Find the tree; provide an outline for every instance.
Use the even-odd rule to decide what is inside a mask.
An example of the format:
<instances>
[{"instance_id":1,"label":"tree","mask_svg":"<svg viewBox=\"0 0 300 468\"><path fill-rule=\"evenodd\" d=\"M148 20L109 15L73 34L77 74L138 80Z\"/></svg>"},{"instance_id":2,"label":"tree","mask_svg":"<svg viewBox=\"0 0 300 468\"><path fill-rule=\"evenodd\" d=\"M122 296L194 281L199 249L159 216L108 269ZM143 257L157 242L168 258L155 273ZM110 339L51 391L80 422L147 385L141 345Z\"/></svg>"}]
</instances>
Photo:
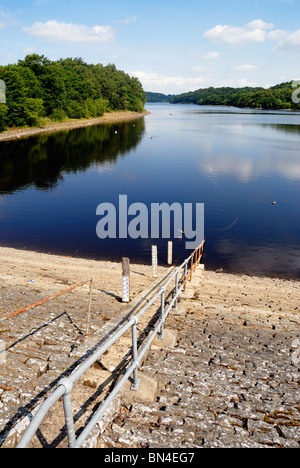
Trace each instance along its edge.
<instances>
[{"instance_id":1,"label":"tree","mask_svg":"<svg viewBox=\"0 0 300 468\"><path fill-rule=\"evenodd\" d=\"M137 78L131 77L124 72L117 69L114 64L110 64L105 67L100 64L94 65L85 63L81 58L71 58L63 59L53 62L43 55L32 54L26 56L24 60L19 60L18 65L9 65L5 67L0 67L0 79L5 80L7 91L7 100L6 107L1 109L1 128L14 126L39 125L42 117L47 117L57 121L61 121L67 118L86 118L100 116L107 110L124 110L143 111L145 101L145 94L141 84Z\"/></svg>"},{"instance_id":2,"label":"tree","mask_svg":"<svg viewBox=\"0 0 300 468\"><path fill-rule=\"evenodd\" d=\"M7 117L8 108L4 103L0 103L0 130L1 132L5 130L6 130L6 115Z\"/></svg>"},{"instance_id":3,"label":"tree","mask_svg":"<svg viewBox=\"0 0 300 468\"><path fill-rule=\"evenodd\" d=\"M292 81L288 83L283 83L267 89L246 87L242 88L215 88L211 87L206 89L200 89L193 92L181 94L172 98L170 102L173 103L185 103L203 105L223 105L241 107L269 109L283 109L300 110L300 104L293 103L292 98L293 89L292 86Z\"/></svg>"}]
</instances>

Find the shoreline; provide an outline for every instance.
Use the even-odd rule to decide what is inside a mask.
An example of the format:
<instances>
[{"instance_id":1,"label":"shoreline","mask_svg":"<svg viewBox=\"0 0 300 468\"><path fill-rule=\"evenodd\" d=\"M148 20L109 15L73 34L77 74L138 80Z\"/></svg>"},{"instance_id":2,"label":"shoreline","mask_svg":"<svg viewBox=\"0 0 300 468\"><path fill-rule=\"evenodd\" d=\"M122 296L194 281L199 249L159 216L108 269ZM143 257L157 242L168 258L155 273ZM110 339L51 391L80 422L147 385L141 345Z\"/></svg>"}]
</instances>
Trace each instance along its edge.
<instances>
[{"instance_id":1,"label":"shoreline","mask_svg":"<svg viewBox=\"0 0 300 468\"><path fill-rule=\"evenodd\" d=\"M75 272L80 264L93 266L98 265L102 266L106 268L111 267L114 269L116 265L121 265L121 258L118 260L109 256L101 258L97 258L81 255L71 255L53 252L48 252L41 250L30 250L23 248L4 246L0 246L0 261L2 265L2 269L0 272L0 285L3 280L3 272L6 277L3 269L3 265L6 264L9 270L8 275L12 277L17 264L22 264L23 271L27 270L24 263L28 262L28 266L32 264L37 267L36 273L38 273L38 268L41 267L41 262L47 264L47 268L52 265L56 267L58 263L62 263L67 262L70 269ZM210 273L215 273L219 276L247 277L263 281L278 281L282 284L288 282L300 284L300 279L296 276L289 275L271 274L256 271L228 271L221 269L210 268L204 263L205 270ZM152 269L151 258L148 263L132 259L131 266L138 266ZM160 264L159 268L163 271L169 268L166 264ZM176 267L176 263L173 263L172 267ZM18 284L18 281L13 281L14 284ZM30 272L30 266L28 272Z\"/></svg>"},{"instance_id":2,"label":"shoreline","mask_svg":"<svg viewBox=\"0 0 300 468\"><path fill-rule=\"evenodd\" d=\"M64 122L50 123L40 127L12 128L0 133L0 142L5 141L10 141L28 137L44 133L51 133L68 130L103 124L118 123L134 120L144 117L151 114L151 112L144 110L143 112L123 111L119 111L108 113L104 113L103 116L89 119L70 119Z\"/></svg>"},{"instance_id":3,"label":"shoreline","mask_svg":"<svg viewBox=\"0 0 300 468\"><path fill-rule=\"evenodd\" d=\"M55 248L49 249L42 248L26 247L19 245L0 244L0 263L4 252L9 250L17 256L30 255L34 257L41 256L47 256L51 262L51 258L66 259L69 261L73 261L74 265L78 262L86 262L110 265L115 265L121 263L121 256L114 256L110 251L99 255L81 252L77 250L73 252L69 251L56 250ZM300 276L294 273L259 270L251 268L240 269L228 268L214 264L206 263L204 256L203 263L206 271L212 273L216 273L220 276L225 275L225 277L229 275L236 277L242 277L247 276L250 278L277 280L284 282L288 281L300 283ZM131 265L137 265L146 267L151 266L151 259L149 253L149 263L142 258L134 256L130 258ZM174 260L172 267L177 267L185 260L181 258L178 260ZM159 268L168 268L167 260L159 262ZM0 283L1 281L1 270L0 272Z\"/></svg>"}]
</instances>

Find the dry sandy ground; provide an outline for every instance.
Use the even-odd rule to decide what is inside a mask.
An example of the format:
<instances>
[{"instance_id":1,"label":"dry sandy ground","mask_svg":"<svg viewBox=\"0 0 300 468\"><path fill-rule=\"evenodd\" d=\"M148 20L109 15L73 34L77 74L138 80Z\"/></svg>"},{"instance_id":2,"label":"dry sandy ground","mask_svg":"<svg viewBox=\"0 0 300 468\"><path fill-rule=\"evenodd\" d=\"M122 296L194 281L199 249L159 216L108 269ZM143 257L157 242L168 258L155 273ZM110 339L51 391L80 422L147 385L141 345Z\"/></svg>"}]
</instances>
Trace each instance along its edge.
<instances>
[{"instance_id":1,"label":"dry sandy ground","mask_svg":"<svg viewBox=\"0 0 300 468\"><path fill-rule=\"evenodd\" d=\"M14 288L23 287L29 292L31 287L38 288L40 292L50 290L55 293L65 290L73 285L94 278L94 289L99 291L101 290L117 297L122 295L122 264L106 261L99 261L87 259L82 259L14 249L12 248L0 247L0 285L5 284L12 292ZM131 299L140 293L153 282L151 259L149 259L149 265L131 265L130 270L130 281ZM165 271L165 267L160 267L157 272L161 274Z\"/></svg>"},{"instance_id":2,"label":"dry sandy ground","mask_svg":"<svg viewBox=\"0 0 300 468\"><path fill-rule=\"evenodd\" d=\"M48 124L42 127L34 128L14 128L0 133L0 142L3 141L13 140L30 136L42 133L46 133L55 132L63 130L68 130L101 124L114 123L137 119L150 114L150 112L146 111L140 113L129 111L125 111L123 112L117 112L105 113L102 117L86 119L71 119L65 122Z\"/></svg>"},{"instance_id":3,"label":"dry sandy ground","mask_svg":"<svg viewBox=\"0 0 300 468\"><path fill-rule=\"evenodd\" d=\"M94 278L94 289L103 290L120 297L122 290L122 264L118 263L61 256L2 247L0 247L0 284L4 283L10 288L33 285L41 290L61 291L77 283ZM272 311L284 312L284 310L299 312L300 296L300 281L292 280L243 275L213 274L214 282L210 281L210 275L206 276L207 284L202 285L202 297L206 294L212 303L212 295L217 302L222 302L225 307L233 303L240 303L242 307L250 307L259 302L263 305L267 304L272 307ZM139 294L153 282L151 258L148 265L131 265L131 294L132 298ZM161 276L166 271L166 267L160 267L158 272Z\"/></svg>"}]
</instances>

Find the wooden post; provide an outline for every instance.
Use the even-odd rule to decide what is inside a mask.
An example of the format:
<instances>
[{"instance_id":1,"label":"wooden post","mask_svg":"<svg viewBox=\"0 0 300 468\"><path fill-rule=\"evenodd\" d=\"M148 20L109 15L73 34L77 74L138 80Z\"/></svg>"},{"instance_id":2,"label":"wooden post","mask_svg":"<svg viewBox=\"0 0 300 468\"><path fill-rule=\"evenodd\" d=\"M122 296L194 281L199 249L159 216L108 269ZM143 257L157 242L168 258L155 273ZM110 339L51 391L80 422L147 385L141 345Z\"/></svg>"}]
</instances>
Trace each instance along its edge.
<instances>
[{"instance_id":1,"label":"wooden post","mask_svg":"<svg viewBox=\"0 0 300 468\"><path fill-rule=\"evenodd\" d=\"M130 301L130 260L127 258L122 258L122 302L129 303Z\"/></svg>"},{"instance_id":2,"label":"wooden post","mask_svg":"<svg viewBox=\"0 0 300 468\"><path fill-rule=\"evenodd\" d=\"M157 246L152 246L152 263L153 277L156 278L157 278L157 271L158 261Z\"/></svg>"},{"instance_id":3,"label":"wooden post","mask_svg":"<svg viewBox=\"0 0 300 468\"><path fill-rule=\"evenodd\" d=\"M169 241L168 244L168 265L171 266L173 262L172 259L172 253L173 245L172 241Z\"/></svg>"}]
</instances>

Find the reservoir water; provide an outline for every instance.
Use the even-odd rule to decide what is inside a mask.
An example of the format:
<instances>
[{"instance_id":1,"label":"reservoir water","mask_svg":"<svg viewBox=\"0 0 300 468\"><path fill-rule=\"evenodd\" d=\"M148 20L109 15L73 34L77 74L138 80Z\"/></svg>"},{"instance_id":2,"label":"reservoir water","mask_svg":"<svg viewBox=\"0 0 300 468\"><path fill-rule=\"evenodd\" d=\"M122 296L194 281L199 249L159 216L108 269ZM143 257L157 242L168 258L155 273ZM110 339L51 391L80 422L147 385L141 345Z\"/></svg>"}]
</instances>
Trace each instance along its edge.
<instances>
[{"instance_id":1,"label":"reservoir water","mask_svg":"<svg viewBox=\"0 0 300 468\"><path fill-rule=\"evenodd\" d=\"M119 195L128 195L128 204L139 202L150 207L151 203L205 203L205 235L206 241L204 263L208 269L221 268L225 271L287 276L300 278L300 114L281 111L242 110L237 108L159 104L145 104L151 114L141 119L117 124L101 125L0 143L0 245L79 257L118 260L125 256L136 262L151 262L151 244L158 244L159 262L165 265L167 258L167 239L99 239L96 234L96 226L99 218L96 214L97 205L105 202L118 206ZM174 245L174 262L178 262L191 254L185 248L185 238L172 238Z\"/></svg>"}]
</instances>

